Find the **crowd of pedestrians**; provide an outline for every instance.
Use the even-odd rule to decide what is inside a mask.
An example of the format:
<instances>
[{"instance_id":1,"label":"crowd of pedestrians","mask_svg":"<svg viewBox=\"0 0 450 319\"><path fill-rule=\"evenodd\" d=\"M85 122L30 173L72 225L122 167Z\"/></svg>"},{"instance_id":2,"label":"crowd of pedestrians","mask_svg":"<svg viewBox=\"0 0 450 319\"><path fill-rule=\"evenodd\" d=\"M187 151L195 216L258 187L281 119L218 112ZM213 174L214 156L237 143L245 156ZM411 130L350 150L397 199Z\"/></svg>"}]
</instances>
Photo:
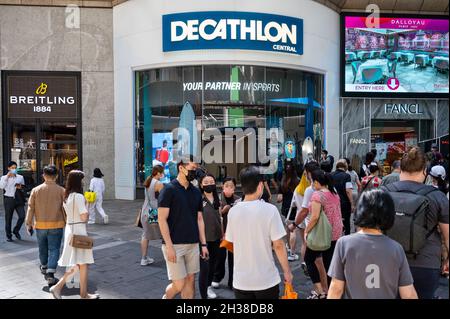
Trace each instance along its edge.
<instances>
[{"instance_id":1,"label":"crowd of pedestrians","mask_svg":"<svg viewBox=\"0 0 450 319\"><path fill-rule=\"evenodd\" d=\"M145 199L137 220L142 227L140 266L152 265L156 259L148 255L149 240L159 239L170 283L162 294L162 299L172 299L178 295L185 300L195 298L196 273L201 299L219 298L217 291L228 271L227 287L233 290L237 299L279 299L281 285L295 283L289 263L298 259L306 276L311 280L313 289L307 299L434 298L441 274L448 274L449 221L448 166L435 148L427 155L418 147L410 147L403 156L392 163L390 173L384 176L384 169L377 160L376 150L367 153L364 159L354 156L337 160L324 149L318 162L310 158L305 165L297 165L293 160L285 161L282 178L262 174L259 166L247 166L239 172L239 186L234 177L222 177L220 183L191 157L177 163L178 176L169 183L163 185L164 167L156 165L144 183ZM80 277L80 298L97 299L99 295L87 293L88 266L94 263L93 251L89 240L87 225L95 222L96 211L106 225L110 221L102 207L105 187L100 169L96 168L88 189L96 194L94 203L88 203L83 193L84 172L70 171L64 188L56 184L58 170L53 165L43 168L44 183L31 191L25 216L24 178L17 173L17 163L9 162L7 173L0 179L0 188L4 190L4 198L7 240L21 239L20 230L24 221L29 235L36 231L39 250L40 269L55 299L60 299L63 285L78 272ZM58 265L67 269L61 280L54 276ZM15 210L19 216L16 226L12 229L12 217ZM269 184L276 186L277 196L273 196ZM281 269L282 278L275 262L275 256Z\"/></svg>"}]
</instances>

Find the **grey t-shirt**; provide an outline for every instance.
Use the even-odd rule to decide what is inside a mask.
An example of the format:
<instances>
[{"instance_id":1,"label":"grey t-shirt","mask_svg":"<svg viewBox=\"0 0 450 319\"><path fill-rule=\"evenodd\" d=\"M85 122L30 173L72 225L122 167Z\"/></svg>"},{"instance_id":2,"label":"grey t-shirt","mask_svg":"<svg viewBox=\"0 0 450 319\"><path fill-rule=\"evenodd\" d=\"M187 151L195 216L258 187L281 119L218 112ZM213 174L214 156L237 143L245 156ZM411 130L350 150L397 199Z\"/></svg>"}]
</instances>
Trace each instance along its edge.
<instances>
[{"instance_id":1,"label":"grey t-shirt","mask_svg":"<svg viewBox=\"0 0 450 319\"><path fill-rule=\"evenodd\" d=\"M382 186L386 186L386 185L394 183L399 181L400 175L399 173L393 172L382 179Z\"/></svg>"},{"instance_id":2,"label":"grey t-shirt","mask_svg":"<svg viewBox=\"0 0 450 319\"><path fill-rule=\"evenodd\" d=\"M395 299L398 295L399 287L407 286L413 284L413 280L404 251L400 244L384 235L373 235L356 233L351 235L342 237L337 241L332 261L329 270L328 275L339 280L345 281L345 290L343 298L348 299Z\"/></svg>"}]
</instances>

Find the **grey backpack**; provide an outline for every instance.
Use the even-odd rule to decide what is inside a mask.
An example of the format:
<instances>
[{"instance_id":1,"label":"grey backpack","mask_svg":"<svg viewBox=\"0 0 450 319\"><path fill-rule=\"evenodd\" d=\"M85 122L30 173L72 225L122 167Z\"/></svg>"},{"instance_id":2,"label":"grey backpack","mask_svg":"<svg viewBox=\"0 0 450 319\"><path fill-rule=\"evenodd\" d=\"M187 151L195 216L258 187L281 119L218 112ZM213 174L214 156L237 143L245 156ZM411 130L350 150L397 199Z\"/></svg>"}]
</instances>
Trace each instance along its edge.
<instances>
[{"instance_id":1,"label":"grey backpack","mask_svg":"<svg viewBox=\"0 0 450 319\"><path fill-rule=\"evenodd\" d=\"M406 254L410 256L416 257L419 252L425 245L427 240L433 233L436 230L437 222L433 223L429 220L430 208L430 200L426 195L439 190L433 187L425 185L417 191L400 190L394 183L381 188L387 191L392 197L394 202L396 214L395 221L393 227L386 232L386 235L400 243L404 249Z\"/></svg>"}]
</instances>

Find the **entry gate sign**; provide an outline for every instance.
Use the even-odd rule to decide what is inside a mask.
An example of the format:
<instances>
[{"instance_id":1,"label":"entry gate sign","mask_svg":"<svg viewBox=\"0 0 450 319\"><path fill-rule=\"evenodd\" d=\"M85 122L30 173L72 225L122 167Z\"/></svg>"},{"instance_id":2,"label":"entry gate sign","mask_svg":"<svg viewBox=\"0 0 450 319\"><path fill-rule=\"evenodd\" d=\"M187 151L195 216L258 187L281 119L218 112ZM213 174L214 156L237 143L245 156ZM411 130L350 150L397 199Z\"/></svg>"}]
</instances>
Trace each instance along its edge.
<instances>
[{"instance_id":1,"label":"entry gate sign","mask_svg":"<svg viewBox=\"0 0 450 319\"><path fill-rule=\"evenodd\" d=\"M303 19L285 16L269 14L245 12L218 11L198 12L180 13L163 15L163 52L188 50L209 49L229 49L258 50L289 53L299 55L303 55Z\"/></svg>"}]
</instances>

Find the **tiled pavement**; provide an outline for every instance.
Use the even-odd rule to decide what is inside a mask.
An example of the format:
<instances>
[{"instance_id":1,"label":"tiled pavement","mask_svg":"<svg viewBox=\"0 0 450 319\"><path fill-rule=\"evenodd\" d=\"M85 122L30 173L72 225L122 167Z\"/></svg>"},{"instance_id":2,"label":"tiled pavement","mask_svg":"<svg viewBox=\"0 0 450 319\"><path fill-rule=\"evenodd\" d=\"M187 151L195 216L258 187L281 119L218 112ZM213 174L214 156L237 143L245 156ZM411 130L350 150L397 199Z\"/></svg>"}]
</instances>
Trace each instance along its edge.
<instances>
[{"instance_id":1,"label":"tiled pavement","mask_svg":"<svg viewBox=\"0 0 450 319\"><path fill-rule=\"evenodd\" d=\"M89 226L88 230L91 236L95 237L95 247L94 252L95 264L89 268L89 291L99 293L102 298L151 298L160 299L168 282L164 261L160 247L160 241L151 241L149 251L149 255L155 259L155 264L144 267L140 266L140 239L141 231L132 225L142 201L124 201L116 200L104 202L104 208L110 216L110 225L95 224ZM39 270L38 251L35 236L30 237L22 230L23 241L6 242L4 234L4 215L3 208L0 208L0 299L11 298L42 298L46 299L50 298L47 286ZM293 271L295 287L301 299L305 299L311 289L312 284L304 275L300 267L300 261L290 263ZM448 280L442 279L438 295L444 298L448 298ZM65 288L63 292L63 298L78 298L78 288ZM216 291L220 298L233 298L233 292L223 286ZM61 276L64 269L59 269L56 276ZM198 289L195 298L199 298ZM226 279L222 281L226 283Z\"/></svg>"}]
</instances>

